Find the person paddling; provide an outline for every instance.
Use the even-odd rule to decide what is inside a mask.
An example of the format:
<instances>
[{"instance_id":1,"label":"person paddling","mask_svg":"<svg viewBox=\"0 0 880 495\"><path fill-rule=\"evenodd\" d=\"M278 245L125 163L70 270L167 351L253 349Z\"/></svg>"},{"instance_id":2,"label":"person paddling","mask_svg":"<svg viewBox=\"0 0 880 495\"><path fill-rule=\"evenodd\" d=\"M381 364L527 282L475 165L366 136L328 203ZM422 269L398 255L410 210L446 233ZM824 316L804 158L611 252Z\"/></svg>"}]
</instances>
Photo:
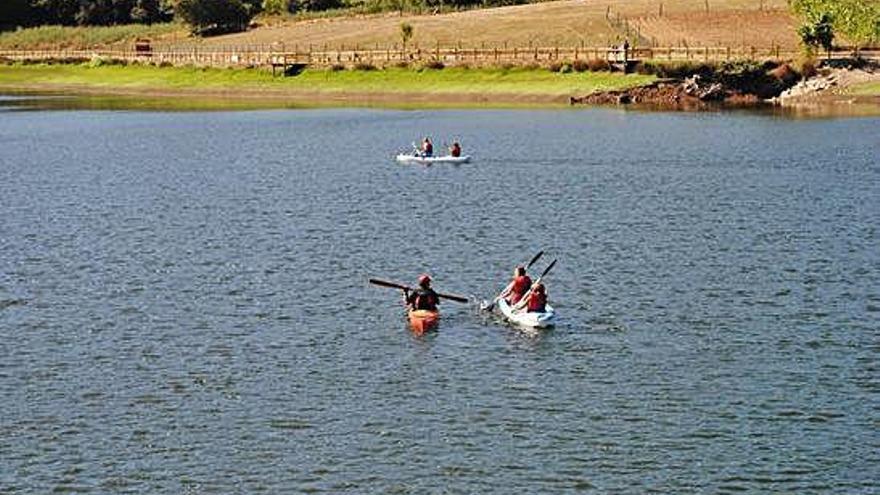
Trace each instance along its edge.
<instances>
[{"instance_id":1,"label":"person paddling","mask_svg":"<svg viewBox=\"0 0 880 495\"><path fill-rule=\"evenodd\" d=\"M546 290L544 284L538 281L532 289L531 293L527 296L527 312L545 312L547 300Z\"/></svg>"},{"instance_id":2,"label":"person paddling","mask_svg":"<svg viewBox=\"0 0 880 495\"><path fill-rule=\"evenodd\" d=\"M505 298L510 305L514 305L518 303L531 287L532 281L526 273L526 268L520 265L515 268L513 279L499 296L501 298Z\"/></svg>"},{"instance_id":3,"label":"person paddling","mask_svg":"<svg viewBox=\"0 0 880 495\"><path fill-rule=\"evenodd\" d=\"M405 291L405 300L407 305L414 310L425 310L436 311L439 303L439 298L437 294L431 287L431 277L427 274L422 274L418 280L418 287L411 292Z\"/></svg>"},{"instance_id":4,"label":"person paddling","mask_svg":"<svg viewBox=\"0 0 880 495\"><path fill-rule=\"evenodd\" d=\"M424 157L433 157L433 145L429 137L425 137L424 141L423 141L421 150Z\"/></svg>"},{"instance_id":5,"label":"person paddling","mask_svg":"<svg viewBox=\"0 0 880 495\"><path fill-rule=\"evenodd\" d=\"M453 143L449 151L450 151L450 155L453 157L460 157L462 152L460 144L457 142L453 142Z\"/></svg>"}]
</instances>

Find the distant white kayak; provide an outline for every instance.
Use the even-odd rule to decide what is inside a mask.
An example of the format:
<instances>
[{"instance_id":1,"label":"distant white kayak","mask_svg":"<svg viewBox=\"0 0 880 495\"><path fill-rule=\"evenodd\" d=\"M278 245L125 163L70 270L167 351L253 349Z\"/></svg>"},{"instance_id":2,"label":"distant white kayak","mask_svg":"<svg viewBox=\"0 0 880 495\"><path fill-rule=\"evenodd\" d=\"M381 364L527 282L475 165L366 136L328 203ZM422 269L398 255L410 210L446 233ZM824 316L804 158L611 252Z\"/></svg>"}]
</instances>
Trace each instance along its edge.
<instances>
[{"instance_id":1,"label":"distant white kayak","mask_svg":"<svg viewBox=\"0 0 880 495\"><path fill-rule=\"evenodd\" d=\"M555 325L556 321L556 312L549 304L545 304L545 312L529 312L524 310L516 311L502 298L497 301L497 307L504 316L508 320L519 325L537 328L545 328Z\"/></svg>"},{"instance_id":2,"label":"distant white kayak","mask_svg":"<svg viewBox=\"0 0 880 495\"><path fill-rule=\"evenodd\" d=\"M395 158L399 163L406 164L420 164L424 165L441 164L460 164L469 163L471 158L470 155L460 156L461 157L445 156L437 156L427 157L419 155L409 154L400 154Z\"/></svg>"}]
</instances>

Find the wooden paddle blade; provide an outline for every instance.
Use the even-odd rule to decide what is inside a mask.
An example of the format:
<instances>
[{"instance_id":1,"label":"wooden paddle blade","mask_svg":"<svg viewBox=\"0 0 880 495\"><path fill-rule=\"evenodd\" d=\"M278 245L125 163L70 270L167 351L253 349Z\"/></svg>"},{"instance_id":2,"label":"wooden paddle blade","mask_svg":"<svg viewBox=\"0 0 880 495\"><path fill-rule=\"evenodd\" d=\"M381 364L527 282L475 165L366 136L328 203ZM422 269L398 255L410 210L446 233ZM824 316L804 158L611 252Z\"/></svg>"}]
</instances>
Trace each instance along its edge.
<instances>
[{"instance_id":1,"label":"wooden paddle blade","mask_svg":"<svg viewBox=\"0 0 880 495\"><path fill-rule=\"evenodd\" d=\"M554 259L551 263L542 273L539 278L542 278L547 275L550 271L555 265L558 259Z\"/></svg>"},{"instance_id":2,"label":"wooden paddle blade","mask_svg":"<svg viewBox=\"0 0 880 495\"><path fill-rule=\"evenodd\" d=\"M529 268L543 256L544 252L545 251L541 250L532 258L526 266L526 268Z\"/></svg>"},{"instance_id":3,"label":"wooden paddle blade","mask_svg":"<svg viewBox=\"0 0 880 495\"><path fill-rule=\"evenodd\" d=\"M383 280L370 278L369 283L379 286L409 291L413 290L412 288L404 285L393 282Z\"/></svg>"},{"instance_id":4,"label":"wooden paddle blade","mask_svg":"<svg viewBox=\"0 0 880 495\"><path fill-rule=\"evenodd\" d=\"M469 303L470 301L469 299L461 296L453 295L449 294L437 293L437 296L441 298L450 300L463 303Z\"/></svg>"},{"instance_id":5,"label":"wooden paddle blade","mask_svg":"<svg viewBox=\"0 0 880 495\"><path fill-rule=\"evenodd\" d=\"M379 286L391 288L408 291L411 291L415 290L411 287L393 282L370 278L369 283ZM449 294L437 293L438 297L464 303L470 302L470 299L460 296Z\"/></svg>"}]
</instances>

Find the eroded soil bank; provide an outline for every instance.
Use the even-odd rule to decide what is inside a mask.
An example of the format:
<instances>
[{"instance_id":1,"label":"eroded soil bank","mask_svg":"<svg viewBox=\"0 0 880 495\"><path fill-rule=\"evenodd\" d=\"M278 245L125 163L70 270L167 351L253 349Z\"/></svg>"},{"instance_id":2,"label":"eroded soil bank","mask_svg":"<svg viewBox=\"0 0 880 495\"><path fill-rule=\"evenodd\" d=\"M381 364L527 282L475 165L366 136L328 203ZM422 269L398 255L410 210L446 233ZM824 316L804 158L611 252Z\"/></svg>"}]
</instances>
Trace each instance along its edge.
<instances>
[{"instance_id":1,"label":"eroded soil bank","mask_svg":"<svg viewBox=\"0 0 880 495\"><path fill-rule=\"evenodd\" d=\"M699 65L684 69L679 77L670 77L637 87L619 90L599 91L583 96L570 98L571 105L644 105L663 108L686 110L725 107L746 107L772 105L791 107L809 104L860 103L875 103L880 106L880 95L872 93L871 89L860 92L852 90L859 87L873 88L872 84L880 84L880 68L876 63L852 60L836 60L823 63L819 68L806 66L798 70L789 64L758 64L746 63L722 64L717 66Z\"/></svg>"}]
</instances>

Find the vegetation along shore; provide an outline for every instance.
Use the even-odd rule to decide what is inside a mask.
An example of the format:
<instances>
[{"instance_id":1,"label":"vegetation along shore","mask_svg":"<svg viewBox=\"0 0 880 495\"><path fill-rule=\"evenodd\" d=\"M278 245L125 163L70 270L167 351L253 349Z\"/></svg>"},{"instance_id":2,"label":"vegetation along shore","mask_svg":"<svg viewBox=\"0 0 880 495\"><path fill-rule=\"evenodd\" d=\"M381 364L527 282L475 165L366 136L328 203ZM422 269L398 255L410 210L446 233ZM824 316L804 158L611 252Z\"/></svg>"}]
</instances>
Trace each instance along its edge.
<instances>
[{"instance_id":1,"label":"vegetation along shore","mask_svg":"<svg viewBox=\"0 0 880 495\"><path fill-rule=\"evenodd\" d=\"M115 0L72 4L42 0L15 0L0 7L4 31L0 33L0 91L138 95L197 95L228 98L261 98L303 102L379 103L580 104L644 104L687 109L719 105L795 105L822 100L880 104L880 47L880 5L870 0L719 0L699 2L684 0L609 0L594 3L566 0L490 8L465 0L434 5L430 0L394 3L347 0L292 2L285 0Z\"/></svg>"}]
</instances>

